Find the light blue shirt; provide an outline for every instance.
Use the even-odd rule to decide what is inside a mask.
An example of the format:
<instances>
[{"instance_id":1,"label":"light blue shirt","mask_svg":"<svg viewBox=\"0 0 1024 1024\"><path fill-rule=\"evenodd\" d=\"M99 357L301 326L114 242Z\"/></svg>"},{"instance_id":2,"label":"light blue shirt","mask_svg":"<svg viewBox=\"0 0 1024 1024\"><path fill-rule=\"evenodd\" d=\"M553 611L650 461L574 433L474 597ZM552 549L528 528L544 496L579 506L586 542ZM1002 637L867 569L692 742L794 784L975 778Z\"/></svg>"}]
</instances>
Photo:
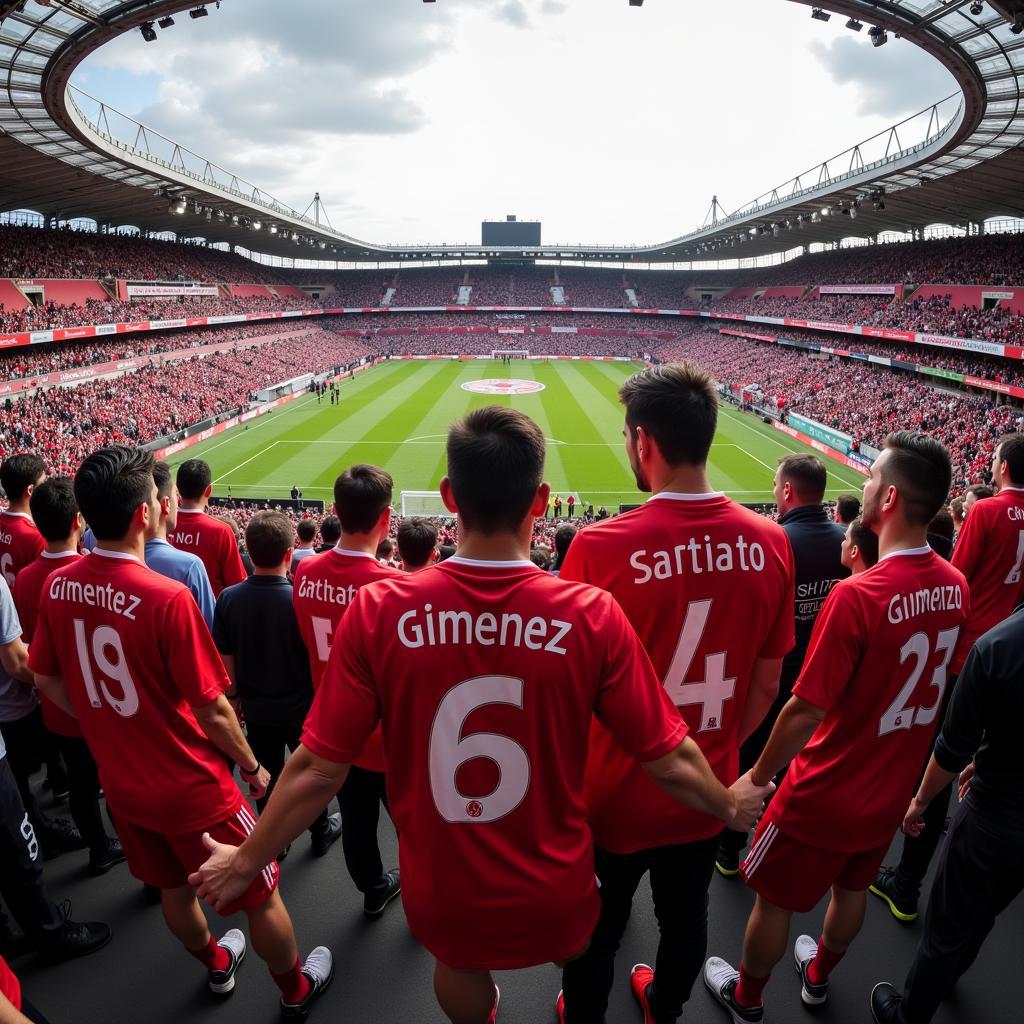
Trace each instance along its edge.
<instances>
[{"instance_id":1,"label":"light blue shirt","mask_svg":"<svg viewBox=\"0 0 1024 1024\"><path fill-rule=\"evenodd\" d=\"M201 559L194 554L177 549L164 540L154 539L145 542L145 561L147 566L161 575L184 584L192 593L208 627L212 632L215 606L215 601L206 569Z\"/></svg>"},{"instance_id":2,"label":"light blue shirt","mask_svg":"<svg viewBox=\"0 0 1024 1024\"><path fill-rule=\"evenodd\" d=\"M10 676L0 667L0 722L17 721L33 710L38 701L33 687ZM5 580L0 578L0 644L6 645L19 638L22 632L21 626L10 589ZM6 747L0 734L0 759L6 754Z\"/></svg>"}]
</instances>

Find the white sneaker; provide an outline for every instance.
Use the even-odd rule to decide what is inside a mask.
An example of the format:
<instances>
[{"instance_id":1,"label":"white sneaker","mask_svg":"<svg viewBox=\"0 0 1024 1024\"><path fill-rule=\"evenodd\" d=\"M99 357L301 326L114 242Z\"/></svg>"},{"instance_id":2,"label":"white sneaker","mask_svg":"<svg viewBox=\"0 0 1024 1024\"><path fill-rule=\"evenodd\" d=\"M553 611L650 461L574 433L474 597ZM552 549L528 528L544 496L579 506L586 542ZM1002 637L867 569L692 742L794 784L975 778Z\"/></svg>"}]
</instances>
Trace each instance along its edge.
<instances>
[{"instance_id":1,"label":"white sneaker","mask_svg":"<svg viewBox=\"0 0 1024 1024\"><path fill-rule=\"evenodd\" d=\"M218 940L217 945L227 951L231 959L229 967L222 971L212 970L208 972L210 990L219 995L226 995L232 992L235 986L235 977L237 970L244 958L246 951L246 942L243 933L238 929L230 929L222 938Z\"/></svg>"},{"instance_id":2,"label":"white sneaker","mask_svg":"<svg viewBox=\"0 0 1024 1024\"><path fill-rule=\"evenodd\" d=\"M764 1017L764 1004L754 1007L741 1007L735 1000L735 992L739 979L739 974L727 961L713 956L705 963L704 976L705 985L716 999L730 1014L734 1024L761 1024Z\"/></svg>"},{"instance_id":3,"label":"white sneaker","mask_svg":"<svg viewBox=\"0 0 1024 1024\"><path fill-rule=\"evenodd\" d=\"M310 980L310 989L305 998L299 1003L293 1004L281 1000L281 1014L284 1020L302 1020L308 1015L313 1003L329 985L333 978L333 958L330 950L323 946L318 946L309 953L302 964L301 972Z\"/></svg>"},{"instance_id":4,"label":"white sneaker","mask_svg":"<svg viewBox=\"0 0 1024 1024\"><path fill-rule=\"evenodd\" d=\"M808 977L808 970L810 965L817 953L818 945L810 936L800 935L796 940L794 947L794 956L795 968L801 979L801 999L806 1006L817 1006L822 1004L827 1000L829 989L829 981L819 984L813 984Z\"/></svg>"}]
</instances>

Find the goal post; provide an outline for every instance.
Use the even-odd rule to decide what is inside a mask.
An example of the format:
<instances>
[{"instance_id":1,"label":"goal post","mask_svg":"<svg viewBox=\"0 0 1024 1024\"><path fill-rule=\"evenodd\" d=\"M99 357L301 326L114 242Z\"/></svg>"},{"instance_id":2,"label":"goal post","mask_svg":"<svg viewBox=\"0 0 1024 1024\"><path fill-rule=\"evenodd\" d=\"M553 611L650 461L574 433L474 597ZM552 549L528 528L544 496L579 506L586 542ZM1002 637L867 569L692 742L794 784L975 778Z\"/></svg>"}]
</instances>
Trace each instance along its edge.
<instances>
[{"instance_id":1,"label":"goal post","mask_svg":"<svg viewBox=\"0 0 1024 1024\"><path fill-rule=\"evenodd\" d=\"M403 517L415 516L455 518L454 514L445 507L439 491L407 491L403 490L400 494L401 500L401 513Z\"/></svg>"},{"instance_id":2,"label":"goal post","mask_svg":"<svg viewBox=\"0 0 1024 1024\"><path fill-rule=\"evenodd\" d=\"M501 349L499 350L492 350L492 360L512 359L521 360L528 360L530 357L530 351L525 349Z\"/></svg>"}]
</instances>

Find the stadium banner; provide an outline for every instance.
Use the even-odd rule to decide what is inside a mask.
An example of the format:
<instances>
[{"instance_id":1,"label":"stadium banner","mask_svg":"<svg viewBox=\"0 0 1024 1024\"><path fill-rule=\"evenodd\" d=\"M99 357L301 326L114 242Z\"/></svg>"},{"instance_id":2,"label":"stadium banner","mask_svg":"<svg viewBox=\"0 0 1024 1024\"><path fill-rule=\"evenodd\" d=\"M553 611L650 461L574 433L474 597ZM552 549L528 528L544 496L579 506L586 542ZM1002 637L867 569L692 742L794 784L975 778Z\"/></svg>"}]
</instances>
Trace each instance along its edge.
<instances>
[{"instance_id":1,"label":"stadium banner","mask_svg":"<svg viewBox=\"0 0 1024 1024\"><path fill-rule=\"evenodd\" d=\"M897 361L889 359L888 357L882 357L874 355L869 355L868 360L869 362L887 367L892 365L896 365Z\"/></svg>"},{"instance_id":2,"label":"stadium banner","mask_svg":"<svg viewBox=\"0 0 1024 1024\"><path fill-rule=\"evenodd\" d=\"M909 343L913 343L917 337L914 332L888 328L879 328L867 326L862 326L854 330L854 333L858 333L863 336L881 340L899 341Z\"/></svg>"},{"instance_id":3,"label":"stadium banner","mask_svg":"<svg viewBox=\"0 0 1024 1024\"><path fill-rule=\"evenodd\" d=\"M864 442L860 442L859 447L860 453L870 459L872 462L881 455L881 450L871 445Z\"/></svg>"},{"instance_id":4,"label":"stadium banner","mask_svg":"<svg viewBox=\"0 0 1024 1024\"><path fill-rule=\"evenodd\" d=\"M999 356L1008 356L1006 345L974 339L958 338L928 334L916 334L916 341L921 344L965 350Z\"/></svg>"},{"instance_id":5,"label":"stadium banner","mask_svg":"<svg viewBox=\"0 0 1024 1024\"><path fill-rule=\"evenodd\" d=\"M127 283L125 290L128 298L142 297L163 298L176 298L190 296L211 297L215 298L219 296L219 290L216 286L163 283L159 284L137 284Z\"/></svg>"},{"instance_id":6,"label":"stadium banner","mask_svg":"<svg viewBox=\"0 0 1024 1024\"><path fill-rule=\"evenodd\" d=\"M821 295L831 294L842 295L850 294L855 295L859 294L870 295L898 295L902 290L902 286L894 285L870 285L843 284L839 285L821 285L818 290Z\"/></svg>"},{"instance_id":7,"label":"stadium banner","mask_svg":"<svg viewBox=\"0 0 1024 1024\"><path fill-rule=\"evenodd\" d=\"M859 451L851 451L847 457L857 463L869 470L874 461L874 457L869 457L866 453Z\"/></svg>"},{"instance_id":8,"label":"stadium banner","mask_svg":"<svg viewBox=\"0 0 1024 1024\"><path fill-rule=\"evenodd\" d=\"M1024 398L1024 388L1022 388L969 375L963 376L963 382L969 386L987 390L1014 397L1019 399Z\"/></svg>"},{"instance_id":9,"label":"stadium banner","mask_svg":"<svg viewBox=\"0 0 1024 1024\"><path fill-rule=\"evenodd\" d=\"M805 434L815 438L835 450L847 456L853 444L853 437L846 433L835 430L817 421L795 413L790 413L789 420L791 425Z\"/></svg>"},{"instance_id":10,"label":"stadium banner","mask_svg":"<svg viewBox=\"0 0 1024 1024\"><path fill-rule=\"evenodd\" d=\"M922 364L918 364L916 368L918 373L951 380L956 382L963 383L965 379L964 374Z\"/></svg>"},{"instance_id":11,"label":"stadium banner","mask_svg":"<svg viewBox=\"0 0 1024 1024\"><path fill-rule=\"evenodd\" d=\"M868 476L868 469L859 462L821 442L789 426L778 421L773 421L772 425L774 429L780 430L789 436L811 447L830 458L865 476Z\"/></svg>"},{"instance_id":12,"label":"stadium banner","mask_svg":"<svg viewBox=\"0 0 1024 1024\"><path fill-rule=\"evenodd\" d=\"M911 372L917 372L918 368L918 364L898 359L891 359L891 366Z\"/></svg>"}]
</instances>

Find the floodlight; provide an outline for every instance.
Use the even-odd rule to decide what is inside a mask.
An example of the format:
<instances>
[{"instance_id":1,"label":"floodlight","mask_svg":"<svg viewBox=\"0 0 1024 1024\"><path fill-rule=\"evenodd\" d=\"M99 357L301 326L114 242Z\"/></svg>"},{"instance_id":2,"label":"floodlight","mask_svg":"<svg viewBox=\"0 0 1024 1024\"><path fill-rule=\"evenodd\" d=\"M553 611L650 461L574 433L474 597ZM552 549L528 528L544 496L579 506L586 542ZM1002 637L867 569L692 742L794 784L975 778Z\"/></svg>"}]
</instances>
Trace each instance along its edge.
<instances>
[{"instance_id":1,"label":"floodlight","mask_svg":"<svg viewBox=\"0 0 1024 1024\"><path fill-rule=\"evenodd\" d=\"M252 229L257 231L261 230L262 226L262 222L259 220L254 220L252 223Z\"/></svg>"},{"instance_id":2,"label":"floodlight","mask_svg":"<svg viewBox=\"0 0 1024 1024\"><path fill-rule=\"evenodd\" d=\"M981 0L974 0L970 6L970 14L977 17L983 13L984 6Z\"/></svg>"},{"instance_id":3,"label":"floodlight","mask_svg":"<svg viewBox=\"0 0 1024 1024\"><path fill-rule=\"evenodd\" d=\"M855 18L851 17L846 24L846 28L859 33L863 28L863 24Z\"/></svg>"},{"instance_id":4,"label":"floodlight","mask_svg":"<svg viewBox=\"0 0 1024 1024\"><path fill-rule=\"evenodd\" d=\"M271 224L269 227L269 233L273 235L273 234L277 234L278 230L278 226L275 224Z\"/></svg>"},{"instance_id":5,"label":"floodlight","mask_svg":"<svg viewBox=\"0 0 1024 1024\"><path fill-rule=\"evenodd\" d=\"M831 20L831 13L825 11L821 8L813 8L811 13L812 19L827 22Z\"/></svg>"},{"instance_id":6,"label":"floodlight","mask_svg":"<svg viewBox=\"0 0 1024 1024\"><path fill-rule=\"evenodd\" d=\"M159 19L157 23L161 29L167 29L174 26L175 22L172 16L166 16L160 19Z\"/></svg>"},{"instance_id":7,"label":"floodlight","mask_svg":"<svg viewBox=\"0 0 1024 1024\"><path fill-rule=\"evenodd\" d=\"M152 22L145 22L140 27L140 32L145 41L152 42L157 39L157 33Z\"/></svg>"},{"instance_id":8,"label":"floodlight","mask_svg":"<svg viewBox=\"0 0 1024 1024\"><path fill-rule=\"evenodd\" d=\"M635 7L642 7L644 0L629 0L629 5Z\"/></svg>"},{"instance_id":9,"label":"floodlight","mask_svg":"<svg viewBox=\"0 0 1024 1024\"><path fill-rule=\"evenodd\" d=\"M869 31L869 36L873 46L878 47L883 46L888 40L887 32L882 28L878 26L874 26Z\"/></svg>"},{"instance_id":10,"label":"floodlight","mask_svg":"<svg viewBox=\"0 0 1024 1024\"><path fill-rule=\"evenodd\" d=\"M196 19L208 16L208 11L205 6L200 6L189 11L189 18Z\"/></svg>"}]
</instances>

